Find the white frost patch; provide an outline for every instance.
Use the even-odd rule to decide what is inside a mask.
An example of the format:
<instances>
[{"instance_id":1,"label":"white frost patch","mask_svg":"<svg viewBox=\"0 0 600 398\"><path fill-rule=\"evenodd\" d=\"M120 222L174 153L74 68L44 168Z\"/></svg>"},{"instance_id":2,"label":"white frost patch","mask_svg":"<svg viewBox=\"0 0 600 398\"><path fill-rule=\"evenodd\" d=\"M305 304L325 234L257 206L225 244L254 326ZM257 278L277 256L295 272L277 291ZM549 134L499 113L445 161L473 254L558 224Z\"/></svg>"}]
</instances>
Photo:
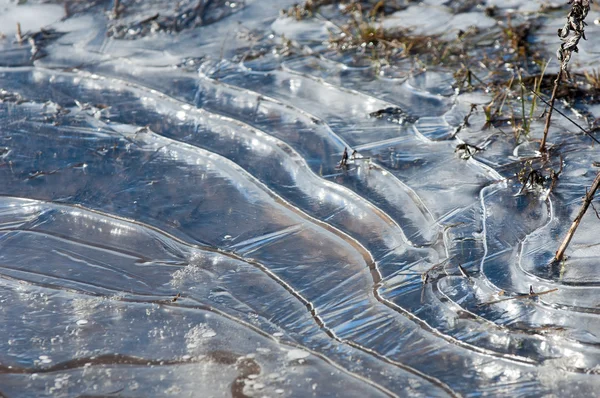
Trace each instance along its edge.
<instances>
[{"instance_id":1,"label":"white frost patch","mask_svg":"<svg viewBox=\"0 0 600 398\"><path fill-rule=\"evenodd\" d=\"M382 25L386 29L391 29L411 27L414 28L413 33L417 34L432 35L440 34L445 39L453 40L456 36L458 31L467 31L472 25L482 30L489 29L495 26L497 23L494 19L476 12L470 13L453 14L450 9L442 7L419 4L393 14L384 20Z\"/></svg>"},{"instance_id":2,"label":"white frost patch","mask_svg":"<svg viewBox=\"0 0 600 398\"><path fill-rule=\"evenodd\" d=\"M172 274L172 278L170 284L174 287L179 288L183 286L187 283L196 283L202 280L203 269L197 265L191 263L183 268L178 270Z\"/></svg>"},{"instance_id":3,"label":"white frost patch","mask_svg":"<svg viewBox=\"0 0 600 398\"><path fill-rule=\"evenodd\" d=\"M309 19L301 21L297 21L295 18L287 17L280 17L271 24L271 29L278 35L282 35L289 39L300 42L313 41L324 41L328 39L329 35L327 28L327 24L323 24L321 21Z\"/></svg>"},{"instance_id":4,"label":"white frost patch","mask_svg":"<svg viewBox=\"0 0 600 398\"><path fill-rule=\"evenodd\" d=\"M287 358L289 361L307 358L310 354L309 352L299 349L294 349L287 352Z\"/></svg>"},{"instance_id":5,"label":"white frost patch","mask_svg":"<svg viewBox=\"0 0 600 398\"><path fill-rule=\"evenodd\" d=\"M40 355L39 358L40 362L44 364L47 364L52 362L52 360L46 355Z\"/></svg>"},{"instance_id":6,"label":"white frost patch","mask_svg":"<svg viewBox=\"0 0 600 398\"><path fill-rule=\"evenodd\" d=\"M64 375L62 376L56 377L54 380L54 386L49 389L48 391L52 394L57 390L63 389L64 388L68 386L68 382L70 375Z\"/></svg>"},{"instance_id":7,"label":"white frost patch","mask_svg":"<svg viewBox=\"0 0 600 398\"><path fill-rule=\"evenodd\" d=\"M208 340L218 334L215 331L206 325L204 324L199 324L188 331L185 336L187 349L190 351L194 351L196 349L200 347Z\"/></svg>"}]
</instances>

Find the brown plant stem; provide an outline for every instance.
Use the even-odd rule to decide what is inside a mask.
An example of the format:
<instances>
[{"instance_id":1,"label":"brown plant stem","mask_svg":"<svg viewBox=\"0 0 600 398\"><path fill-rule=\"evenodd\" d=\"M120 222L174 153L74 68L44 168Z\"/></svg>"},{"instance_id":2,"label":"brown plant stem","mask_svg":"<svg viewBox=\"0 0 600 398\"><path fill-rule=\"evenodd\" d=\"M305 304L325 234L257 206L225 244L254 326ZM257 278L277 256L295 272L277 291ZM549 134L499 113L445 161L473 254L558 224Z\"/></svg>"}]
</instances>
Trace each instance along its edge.
<instances>
[{"instance_id":1,"label":"brown plant stem","mask_svg":"<svg viewBox=\"0 0 600 398\"><path fill-rule=\"evenodd\" d=\"M23 40L23 38L21 30L21 26L19 22L17 22L16 25L16 38L19 44L22 44Z\"/></svg>"},{"instance_id":2,"label":"brown plant stem","mask_svg":"<svg viewBox=\"0 0 600 398\"><path fill-rule=\"evenodd\" d=\"M591 203L594 197L596 191L600 186L600 171L596 177L590 189L587 193L582 206L574 220L562 243L556 253L554 257L555 261L560 261L563 257L566 250L571 240L583 217Z\"/></svg>"},{"instance_id":3,"label":"brown plant stem","mask_svg":"<svg viewBox=\"0 0 600 398\"><path fill-rule=\"evenodd\" d=\"M114 0L113 11L113 18L115 19L119 19L120 15L120 0Z\"/></svg>"},{"instance_id":4,"label":"brown plant stem","mask_svg":"<svg viewBox=\"0 0 600 398\"><path fill-rule=\"evenodd\" d=\"M559 70L558 74L554 82L554 85L550 101L550 108L547 113L543 135L543 137L538 151L542 153L546 152L546 142L551 120L552 113L554 109L554 105L559 85L562 78L563 72L562 65Z\"/></svg>"}]
</instances>

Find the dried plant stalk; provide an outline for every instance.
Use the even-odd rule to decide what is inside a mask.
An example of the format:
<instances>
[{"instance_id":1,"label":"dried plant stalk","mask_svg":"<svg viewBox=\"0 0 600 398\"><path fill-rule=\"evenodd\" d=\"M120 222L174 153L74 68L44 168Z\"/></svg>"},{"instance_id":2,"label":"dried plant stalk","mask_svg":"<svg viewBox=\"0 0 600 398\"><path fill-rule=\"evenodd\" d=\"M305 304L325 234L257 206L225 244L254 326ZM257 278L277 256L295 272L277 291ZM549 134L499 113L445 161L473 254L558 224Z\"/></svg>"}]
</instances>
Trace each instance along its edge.
<instances>
[{"instance_id":1,"label":"dried plant stalk","mask_svg":"<svg viewBox=\"0 0 600 398\"><path fill-rule=\"evenodd\" d=\"M20 45L23 41L23 38L21 30L21 26L19 22L17 22L16 25L16 35L15 35L18 42Z\"/></svg>"},{"instance_id":2,"label":"dried plant stalk","mask_svg":"<svg viewBox=\"0 0 600 398\"><path fill-rule=\"evenodd\" d=\"M120 0L114 0L113 11L113 18L115 19L119 19L120 15Z\"/></svg>"},{"instance_id":3,"label":"dried plant stalk","mask_svg":"<svg viewBox=\"0 0 600 398\"><path fill-rule=\"evenodd\" d=\"M562 243L557 251L555 255L555 261L560 261L563 257L566 250L571 240L583 217L591 203L594 197L595 193L600 186L600 171L594 181L590 189L587 193L582 206L579 212L573 222L569 230Z\"/></svg>"},{"instance_id":4,"label":"dried plant stalk","mask_svg":"<svg viewBox=\"0 0 600 398\"><path fill-rule=\"evenodd\" d=\"M554 85L550 101L550 108L547 113L545 123L543 135L539 150L541 152L546 152L546 142L551 120L552 112L554 108L554 105L559 85L562 78L563 71L562 66L554 82Z\"/></svg>"},{"instance_id":5,"label":"dried plant stalk","mask_svg":"<svg viewBox=\"0 0 600 398\"><path fill-rule=\"evenodd\" d=\"M584 29L586 25L585 19L589 11L592 0L570 0L568 3L572 5L564 27L558 30L558 35L563 42L557 52L557 57L561 64L559 72L555 80L550 102L550 108L547 113L543 135L539 150L541 152L546 152L546 143L556 96L560 82L564 76L569 76L567 69L568 64L573 52L578 52L578 47L579 42L582 38L586 40Z\"/></svg>"}]
</instances>

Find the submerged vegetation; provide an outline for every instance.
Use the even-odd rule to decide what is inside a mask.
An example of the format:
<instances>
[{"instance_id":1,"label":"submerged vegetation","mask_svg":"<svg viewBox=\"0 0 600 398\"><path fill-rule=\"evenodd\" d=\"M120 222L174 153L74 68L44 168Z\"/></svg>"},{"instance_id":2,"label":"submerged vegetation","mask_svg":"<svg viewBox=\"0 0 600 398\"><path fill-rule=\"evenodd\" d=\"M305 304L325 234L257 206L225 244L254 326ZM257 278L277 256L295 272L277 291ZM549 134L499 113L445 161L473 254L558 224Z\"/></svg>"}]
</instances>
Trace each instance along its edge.
<instances>
[{"instance_id":1,"label":"submerged vegetation","mask_svg":"<svg viewBox=\"0 0 600 398\"><path fill-rule=\"evenodd\" d=\"M423 66L453 69L456 93L479 90L491 94L492 101L483 106L474 105L451 137L457 137L469 124L469 117L481 110L485 116L484 130L492 128L501 132L516 145L535 141L540 136L538 156L520 160L515 166L515 180L521 184L520 194L531 193L549 196L559 180L563 167L563 158L560 152L560 145L550 146L548 139L553 114L557 113L595 142L600 142L593 134L599 127L596 119L587 119L585 111L578 111L588 126L581 125L556 107L556 101L561 100L566 108L574 110L580 104L600 103L600 70L591 70L580 73L568 73L568 63L585 35L585 21L592 0L571 0L565 24L557 33L562 42L556 56L560 64L558 72L546 73L552 59L539 45L530 40L531 35L541 28L540 23L509 12L502 12L495 6L485 8L485 15L496 20L496 28L481 30L474 26L458 31L454 38L440 34L428 34L404 27L391 28L383 26L384 17L409 6L410 1L375 1L308 0L283 12L288 16L300 20L319 16L328 20L335 28L330 31L329 48L340 53L370 60L378 73L381 66L410 65L412 73L419 73ZM484 149L485 145L462 143L455 148L463 159L468 159ZM457 14L480 6L467 2L457 2L451 6ZM562 12L561 7L547 6L540 8L539 13ZM590 205L595 190L593 186L586 195L584 208ZM567 242L556 252L555 260L562 260ZM542 118L544 131L540 134ZM576 226L568 233L571 237ZM505 129L513 130L511 135Z\"/></svg>"},{"instance_id":2,"label":"submerged vegetation","mask_svg":"<svg viewBox=\"0 0 600 398\"><path fill-rule=\"evenodd\" d=\"M336 5L342 8L343 12L347 13L351 11L360 10L364 9L371 18L388 15L392 13L406 8L406 2L398 0L374 0L352 1L328 0L307 0L303 3L294 5L290 9L282 11L287 15L293 17L298 20L314 17L321 7L331 5Z\"/></svg>"},{"instance_id":3,"label":"submerged vegetation","mask_svg":"<svg viewBox=\"0 0 600 398\"><path fill-rule=\"evenodd\" d=\"M406 8L406 5L395 1L353 1L347 2L336 0L307 0L306 2L284 11L284 14L299 20L314 17L320 8L326 6L337 6L341 16L345 17L338 20L328 20L338 28L330 33L329 45L331 49L343 52L351 51L369 56L374 62L387 63L391 62L397 57L430 53L440 56L436 51L442 47L442 43L437 37L430 35L415 35L408 29L385 29L380 22L381 17Z\"/></svg>"}]
</instances>

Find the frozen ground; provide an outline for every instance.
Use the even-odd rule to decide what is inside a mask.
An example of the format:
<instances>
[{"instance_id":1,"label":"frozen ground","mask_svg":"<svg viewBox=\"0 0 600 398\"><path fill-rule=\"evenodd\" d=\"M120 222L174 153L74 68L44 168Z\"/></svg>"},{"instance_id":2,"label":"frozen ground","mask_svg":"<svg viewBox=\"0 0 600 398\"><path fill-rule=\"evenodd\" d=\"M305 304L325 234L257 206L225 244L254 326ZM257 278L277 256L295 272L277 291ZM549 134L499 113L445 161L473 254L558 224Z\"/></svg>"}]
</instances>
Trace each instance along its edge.
<instances>
[{"instance_id":1,"label":"frozen ground","mask_svg":"<svg viewBox=\"0 0 600 398\"><path fill-rule=\"evenodd\" d=\"M191 396L195 397L558 396L595 396L600 385L599 221L592 211L586 215L562 265L548 265L597 170L591 166L599 148L564 119L555 116L550 141L562 144L564 169L552 193L523 191L514 177L518 160L534 155L535 144L526 141L516 146L494 128L482 130L486 117L480 109L456 134L472 104L486 104L492 99L486 92L456 93L452 71L434 67L420 74L403 64L381 68L329 50L324 42L338 26L326 17L336 10L327 6L320 17L301 21L279 15L292 0L207 1L202 8L197 1L124 1L116 19L110 1L54 2L0 0L0 141L0 395L7 397ZM451 35L474 24L493 30L497 23L479 5L457 13L450 2L422 1L387 17L384 26L413 26L428 34ZM553 52L566 6L542 17L535 13L546 1L494 2L500 10L545 22L532 39ZM573 59L574 70L588 69L597 62L600 40L587 40ZM369 114L391 107L401 107L402 116L375 118ZM470 157L455 148L463 142L486 147ZM345 168L337 167L345 148L358 151ZM588 38L599 36L594 9L589 16ZM557 291L533 298L502 300L529 293L530 285L535 292ZM535 119L530 140L539 138L543 121ZM591 104L584 109L592 120L600 110ZM17 21L21 23L22 44L15 39Z\"/></svg>"}]
</instances>

